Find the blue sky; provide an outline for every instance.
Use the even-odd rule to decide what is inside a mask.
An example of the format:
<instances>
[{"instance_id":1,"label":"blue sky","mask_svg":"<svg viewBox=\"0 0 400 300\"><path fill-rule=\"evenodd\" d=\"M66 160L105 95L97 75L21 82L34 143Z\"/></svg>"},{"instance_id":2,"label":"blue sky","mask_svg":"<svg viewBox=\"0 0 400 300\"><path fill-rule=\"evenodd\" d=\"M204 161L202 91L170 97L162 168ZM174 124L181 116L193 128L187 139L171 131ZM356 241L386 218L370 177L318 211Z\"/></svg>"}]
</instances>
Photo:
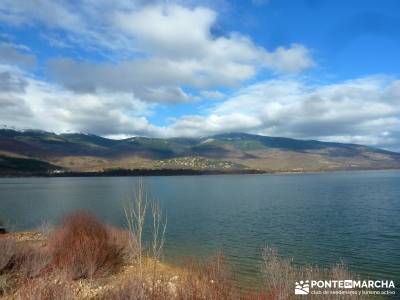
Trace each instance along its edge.
<instances>
[{"instance_id":1,"label":"blue sky","mask_svg":"<svg viewBox=\"0 0 400 300\"><path fill-rule=\"evenodd\" d=\"M21 128L33 128L59 132L72 131L87 132L116 138L137 135L166 137L175 136L202 136L231 131L238 131L276 136L366 144L400 151L400 58L400 1L255 0L243 1L201 1L85 0L79 1L53 0L2 0L0 6L0 124Z\"/></svg>"}]
</instances>

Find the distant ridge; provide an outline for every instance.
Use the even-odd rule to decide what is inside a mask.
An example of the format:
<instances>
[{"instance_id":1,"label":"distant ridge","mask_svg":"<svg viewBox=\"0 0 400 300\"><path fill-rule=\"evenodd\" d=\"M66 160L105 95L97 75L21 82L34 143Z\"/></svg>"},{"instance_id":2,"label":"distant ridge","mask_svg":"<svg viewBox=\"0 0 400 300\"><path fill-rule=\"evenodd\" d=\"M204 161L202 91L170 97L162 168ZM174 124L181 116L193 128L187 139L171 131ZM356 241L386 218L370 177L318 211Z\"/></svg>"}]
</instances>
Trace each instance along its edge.
<instances>
[{"instance_id":1,"label":"distant ridge","mask_svg":"<svg viewBox=\"0 0 400 300\"><path fill-rule=\"evenodd\" d=\"M193 170L197 172L221 172L225 173L246 172L297 172L343 170L386 169L400 168L400 154L398 153L362 145L327 142L312 140L303 140L281 137L272 137L236 132L219 134L200 138L173 138L165 139L157 138L135 137L118 140L110 139L87 133L68 133L58 134L37 130L16 130L4 127L0 132L0 154L4 159L11 157L22 159L32 159L46 163L49 171L57 169L69 172L101 172L107 170ZM0 171L8 173L0 160Z\"/></svg>"}]
</instances>

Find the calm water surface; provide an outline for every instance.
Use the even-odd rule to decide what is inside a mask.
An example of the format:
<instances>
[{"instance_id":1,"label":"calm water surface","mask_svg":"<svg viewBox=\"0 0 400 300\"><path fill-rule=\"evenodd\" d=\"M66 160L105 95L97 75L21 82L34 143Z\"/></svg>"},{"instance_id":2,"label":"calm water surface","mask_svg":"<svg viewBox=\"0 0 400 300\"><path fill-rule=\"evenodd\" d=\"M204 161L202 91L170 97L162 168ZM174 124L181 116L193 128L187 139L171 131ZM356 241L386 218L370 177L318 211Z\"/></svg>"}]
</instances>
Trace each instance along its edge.
<instances>
[{"instance_id":1,"label":"calm water surface","mask_svg":"<svg viewBox=\"0 0 400 300\"><path fill-rule=\"evenodd\" d=\"M165 257L168 262L181 263L186 256L203 258L218 251L223 251L239 279L247 284L257 282L262 248L265 244L276 247L281 255L294 258L295 263L328 266L343 260L352 270L364 276L376 279L400 280L400 171L370 171L366 172L343 172L311 174L206 176L148 177L143 179L154 197L159 200L168 217ZM0 219L12 225L13 230L31 229L38 226L45 220L55 223L66 213L79 209L90 210L109 223L124 225L123 206L132 193L136 179L131 177L98 177L94 178L32 178L0 179Z\"/></svg>"}]
</instances>

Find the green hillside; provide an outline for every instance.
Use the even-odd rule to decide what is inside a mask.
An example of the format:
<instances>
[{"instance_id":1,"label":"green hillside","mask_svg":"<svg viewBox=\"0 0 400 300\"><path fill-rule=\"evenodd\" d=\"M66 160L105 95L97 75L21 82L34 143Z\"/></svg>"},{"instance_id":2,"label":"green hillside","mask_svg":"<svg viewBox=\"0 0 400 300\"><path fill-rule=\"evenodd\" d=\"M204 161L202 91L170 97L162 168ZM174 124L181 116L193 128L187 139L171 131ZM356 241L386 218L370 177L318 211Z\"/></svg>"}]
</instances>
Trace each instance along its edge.
<instances>
[{"instance_id":1,"label":"green hillside","mask_svg":"<svg viewBox=\"0 0 400 300\"><path fill-rule=\"evenodd\" d=\"M57 170L62 170L62 168L53 165L46 162L41 161L33 159L29 159L12 157L0 155L0 175L14 175L35 174L39 173L44 174L55 172Z\"/></svg>"},{"instance_id":2,"label":"green hillside","mask_svg":"<svg viewBox=\"0 0 400 300\"><path fill-rule=\"evenodd\" d=\"M284 171L292 171L296 172L307 171L361 169L377 169L400 168L400 154L384 150L356 144L348 144L265 136L241 133L229 133L199 138L172 138L168 139L137 137L119 140L114 140L90 134L58 134L41 131L16 131L8 130L0 130L0 152L4 157L12 156L39 160L50 165L34 165L38 169L51 169L56 165L72 171L99 171L112 168L135 169L181 169L216 170L221 169L233 171L237 170ZM34 162L16 163L15 168L29 168Z\"/></svg>"}]
</instances>

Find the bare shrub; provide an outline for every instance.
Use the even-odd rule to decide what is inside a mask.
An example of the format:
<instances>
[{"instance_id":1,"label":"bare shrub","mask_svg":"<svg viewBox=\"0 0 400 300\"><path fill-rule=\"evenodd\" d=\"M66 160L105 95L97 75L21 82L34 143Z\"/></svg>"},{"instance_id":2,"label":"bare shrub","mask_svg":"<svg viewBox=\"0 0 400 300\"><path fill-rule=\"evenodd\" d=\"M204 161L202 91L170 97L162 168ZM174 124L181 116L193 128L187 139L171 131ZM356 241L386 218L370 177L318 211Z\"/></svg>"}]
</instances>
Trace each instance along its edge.
<instances>
[{"instance_id":1,"label":"bare shrub","mask_svg":"<svg viewBox=\"0 0 400 300\"><path fill-rule=\"evenodd\" d=\"M44 238L48 238L53 230L54 230L54 226L53 224L46 220L42 221L38 229L38 230L40 233Z\"/></svg>"},{"instance_id":2,"label":"bare shrub","mask_svg":"<svg viewBox=\"0 0 400 300\"><path fill-rule=\"evenodd\" d=\"M0 272L8 266L11 262L15 255L16 249L16 244L15 239L6 236L4 237L0 237Z\"/></svg>"},{"instance_id":3,"label":"bare shrub","mask_svg":"<svg viewBox=\"0 0 400 300\"><path fill-rule=\"evenodd\" d=\"M329 271L330 273L330 278L332 278L334 280L342 280L347 277L350 276L350 273L346 265L342 262L340 262L332 267Z\"/></svg>"},{"instance_id":4,"label":"bare shrub","mask_svg":"<svg viewBox=\"0 0 400 300\"><path fill-rule=\"evenodd\" d=\"M276 299L288 299L289 295L293 295L293 288L295 280L299 278L292 265L292 259L284 259L278 256L277 252L274 248L265 247L262 254L263 258L262 272L264 277L264 286L268 293L277 297Z\"/></svg>"},{"instance_id":5,"label":"bare shrub","mask_svg":"<svg viewBox=\"0 0 400 300\"><path fill-rule=\"evenodd\" d=\"M212 300L223 299L240 299L240 295L233 285L233 282L231 274L228 269L223 256L219 254L212 257L205 263L197 263L192 261L188 263L186 267L187 271L180 282L178 282L176 299L208 299Z\"/></svg>"},{"instance_id":6,"label":"bare shrub","mask_svg":"<svg viewBox=\"0 0 400 300\"><path fill-rule=\"evenodd\" d=\"M124 209L125 217L130 237L130 246L132 251L137 259L140 273L143 271L143 256L145 248L144 246L143 231L149 206L151 210L152 224L152 235L150 243L150 254L154 257L156 262L159 258L160 259L165 240L165 234L167 222L163 217L159 203L150 197L142 179L141 179L136 183L135 190L135 194L133 199L127 203ZM157 266L154 263L154 268Z\"/></svg>"},{"instance_id":7,"label":"bare shrub","mask_svg":"<svg viewBox=\"0 0 400 300\"><path fill-rule=\"evenodd\" d=\"M129 260L131 256L131 251L130 236L128 231L123 229L112 226L107 226L107 230L109 239L109 243L115 246L118 251L122 260Z\"/></svg>"},{"instance_id":8,"label":"bare shrub","mask_svg":"<svg viewBox=\"0 0 400 300\"><path fill-rule=\"evenodd\" d=\"M142 178L136 183L135 190L135 195L133 200L127 203L124 209L125 217L130 235L130 246L137 256L139 267L140 272L142 272L142 266L143 244L143 229L145 221L149 197L148 193L145 187Z\"/></svg>"},{"instance_id":9,"label":"bare shrub","mask_svg":"<svg viewBox=\"0 0 400 300\"><path fill-rule=\"evenodd\" d=\"M342 263L336 265L331 268L322 268L310 266L298 267L294 266L292 259L286 259L279 257L277 251L272 248L266 247L263 251L263 257L262 272L264 279L264 286L267 296L277 300L296 299L294 292L295 282L297 281L309 279L325 279L342 280L354 277ZM324 295L324 299L330 300L331 299L362 299L362 296L356 295ZM308 299L315 299L319 297L319 295L308 294Z\"/></svg>"},{"instance_id":10,"label":"bare shrub","mask_svg":"<svg viewBox=\"0 0 400 300\"><path fill-rule=\"evenodd\" d=\"M98 219L89 213L79 212L65 217L60 228L56 229L49 238L49 246L53 254L52 264L54 268L59 269L66 272L70 278L74 279L81 278L90 278L105 275L113 271L121 262L123 258L122 249L110 240L110 235L106 226L101 223Z\"/></svg>"},{"instance_id":11,"label":"bare shrub","mask_svg":"<svg viewBox=\"0 0 400 300\"><path fill-rule=\"evenodd\" d=\"M66 300L77 299L74 291L75 289L72 282L65 280L56 279L47 277L40 277L33 279L29 280L18 290L17 295L17 299L22 300Z\"/></svg>"}]
</instances>

